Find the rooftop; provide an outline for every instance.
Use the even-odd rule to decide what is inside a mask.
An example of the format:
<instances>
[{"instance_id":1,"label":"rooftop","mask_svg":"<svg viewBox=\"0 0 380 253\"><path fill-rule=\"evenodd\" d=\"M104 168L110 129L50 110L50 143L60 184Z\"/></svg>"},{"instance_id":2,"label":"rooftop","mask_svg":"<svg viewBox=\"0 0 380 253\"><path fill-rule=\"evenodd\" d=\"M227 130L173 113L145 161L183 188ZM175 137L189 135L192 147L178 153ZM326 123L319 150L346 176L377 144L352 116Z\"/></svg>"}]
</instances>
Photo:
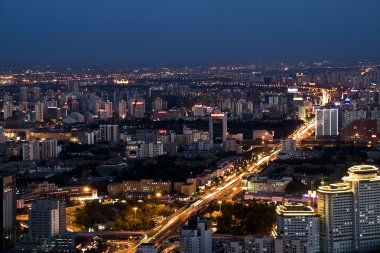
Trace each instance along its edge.
<instances>
[{"instance_id":1,"label":"rooftop","mask_svg":"<svg viewBox=\"0 0 380 253\"><path fill-rule=\"evenodd\" d=\"M276 209L276 211L278 215L291 216L312 216L316 215L315 211L314 210L311 206L307 206L301 203L286 203L282 205L279 205Z\"/></svg>"}]
</instances>

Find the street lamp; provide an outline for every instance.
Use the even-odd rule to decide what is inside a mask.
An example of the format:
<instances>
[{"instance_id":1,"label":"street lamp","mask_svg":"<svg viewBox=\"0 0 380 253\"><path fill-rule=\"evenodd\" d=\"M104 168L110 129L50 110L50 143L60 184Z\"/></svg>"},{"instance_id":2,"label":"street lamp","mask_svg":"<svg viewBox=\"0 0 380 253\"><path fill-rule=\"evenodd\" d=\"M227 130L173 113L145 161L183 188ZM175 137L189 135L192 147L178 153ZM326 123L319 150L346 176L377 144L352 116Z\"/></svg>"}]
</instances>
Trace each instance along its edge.
<instances>
[{"instance_id":1,"label":"street lamp","mask_svg":"<svg viewBox=\"0 0 380 253\"><path fill-rule=\"evenodd\" d=\"M138 208L137 207L133 207L134 212L134 216L135 220L137 216L137 210Z\"/></svg>"},{"instance_id":2,"label":"street lamp","mask_svg":"<svg viewBox=\"0 0 380 253\"><path fill-rule=\"evenodd\" d=\"M159 198L163 195L159 192L157 193L156 194L157 200L157 204L159 204Z\"/></svg>"},{"instance_id":3,"label":"street lamp","mask_svg":"<svg viewBox=\"0 0 380 253\"><path fill-rule=\"evenodd\" d=\"M222 201L220 200L218 201L219 207L219 211L221 214L221 211Z\"/></svg>"}]
</instances>

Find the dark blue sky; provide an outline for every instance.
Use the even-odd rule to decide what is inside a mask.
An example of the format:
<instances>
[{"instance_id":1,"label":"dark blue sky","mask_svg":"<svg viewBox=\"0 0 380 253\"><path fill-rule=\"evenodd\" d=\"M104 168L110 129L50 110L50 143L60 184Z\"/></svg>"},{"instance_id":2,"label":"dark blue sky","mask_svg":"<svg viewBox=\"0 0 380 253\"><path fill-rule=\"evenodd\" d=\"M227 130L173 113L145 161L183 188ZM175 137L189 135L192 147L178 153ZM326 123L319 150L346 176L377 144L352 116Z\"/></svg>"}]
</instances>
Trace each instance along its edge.
<instances>
[{"instance_id":1,"label":"dark blue sky","mask_svg":"<svg viewBox=\"0 0 380 253\"><path fill-rule=\"evenodd\" d=\"M380 60L380 0L209 0L0 0L0 65L26 65L30 64L59 65L113 65L192 64L242 64L259 62L313 60L327 59L340 61L363 59Z\"/></svg>"}]
</instances>

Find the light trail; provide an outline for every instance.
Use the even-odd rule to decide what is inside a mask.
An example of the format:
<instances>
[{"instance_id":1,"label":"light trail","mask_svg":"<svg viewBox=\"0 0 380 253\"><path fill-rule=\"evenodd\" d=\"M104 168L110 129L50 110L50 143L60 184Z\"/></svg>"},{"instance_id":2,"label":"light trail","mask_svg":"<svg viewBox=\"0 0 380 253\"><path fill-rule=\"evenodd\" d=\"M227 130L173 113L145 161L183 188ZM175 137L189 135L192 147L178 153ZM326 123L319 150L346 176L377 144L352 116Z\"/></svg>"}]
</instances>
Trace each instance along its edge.
<instances>
[{"instance_id":1,"label":"light trail","mask_svg":"<svg viewBox=\"0 0 380 253\"><path fill-rule=\"evenodd\" d=\"M216 199L227 195L234 191L233 189L239 182L242 176L248 176L255 171L259 172L262 165L275 159L282 149L284 145L279 144L267 155L261 158L244 173L236 174L226 183L212 192L199 197L199 199L193 203L180 209L175 213L167 218L161 225L151 230L151 236L147 236L125 251L131 253L136 251L137 247L143 243L152 243L159 244L174 231L182 226L190 216L198 212L202 207L206 207L210 202ZM304 124L288 137L298 141L310 136L310 131L315 127L315 121L311 120L310 122Z\"/></svg>"}]
</instances>

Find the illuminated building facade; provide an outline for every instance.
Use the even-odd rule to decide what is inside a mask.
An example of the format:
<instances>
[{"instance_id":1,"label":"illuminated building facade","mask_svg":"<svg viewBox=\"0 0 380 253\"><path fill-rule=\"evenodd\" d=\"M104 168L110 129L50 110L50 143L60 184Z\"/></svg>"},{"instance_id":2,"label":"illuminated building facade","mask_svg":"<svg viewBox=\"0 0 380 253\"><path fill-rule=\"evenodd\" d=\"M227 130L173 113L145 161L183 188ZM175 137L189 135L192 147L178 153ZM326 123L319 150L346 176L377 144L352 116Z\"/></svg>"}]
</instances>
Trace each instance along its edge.
<instances>
[{"instance_id":1,"label":"illuminated building facade","mask_svg":"<svg viewBox=\"0 0 380 253\"><path fill-rule=\"evenodd\" d=\"M222 135L221 139L223 143L227 137L228 134L227 129L227 114L225 113L211 113L209 119L209 139L213 141L214 139L214 120L218 120L216 119L222 120Z\"/></svg>"},{"instance_id":2,"label":"illuminated building facade","mask_svg":"<svg viewBox=\"0 0 380 253\"><path fill-rule=\"evenodd\" d=\"M99 138L100 142L117 142L120 140L118 128L118 125L100 125L99 128Z\"/></svg>"},{"instance_id":3,"label":"illuminated building facade","mask_svg":"<svg viewBox=\"0 0 380 253\"><path fill-rule=\"evenodd\" d=\"M331 136L336 136L339 134L338 125L338 109L317 109L316 111L315 109L316 127L316 137Z\"/></svg>"},{"instance_id":4,"label":"illuminated building facade","mask_svg":"<svg viewBox=\"0 0 380 253\"><path fill-rule=\"evenodd\" d=\"M2 198L0 200L0 251L4 251L10 249L15 245L16 239L16 188L15 184L16 180L14 176L8 175L0 175L0 189L2 194Z\"/></svg>"},{"instance_id":5,"label":"illuminated building facade","mask_svg":"<svg viewBox=\"0 0 380 253\"><path fill-rule=\"evenodd\" d=\"M126 101L122 100L120 102L119 100L118 110L119 118L121 119L125 119L127 115L127 105Z\"/></svg>"},{"instance_id":6,"label":"illuminated building facade","mask_svg":"<svg viewBox=\"0 0 380 253\"><path fill-rule=\"evenodd\" d=\"M133 118L140 118L144 117L145 113L145 100L141 99L136 99L132 98L134 99L130 99L128 105L128 111L129 115Z\"/></svg>"},{"instance_id":7,"label":"illuminated building facade","mask_svg":"<svg viewBox=\"0 0 380 253\"><path fill-rule=\"evenodd\" d=\"M306 248L306 252L311 253L320 252L319 244L320 238L320 221L319 217L315 212L313 208L299 203L287 203L278 206L276 210L277 214L277 234L279 235L288 237L292 239L299 239L307 241Z\"/></svg>"},{"instance_id":8,"label":"illuminated building facade","mask_svg":"<svg viewBox=\"0 0 380 253\"><path fill-rule=\"evenodd\" d=\"M28 238L32 241L40 242L41 240L50 238L66 232L66 209L65 202L60 200L50 199L39 199L32 203L31 211L29 214L29 225Z\"/></svg>"},{"instance_id":9,"label":"illuminated building facade","mask_svg":"<svg viewBox=\"0 0 380 253\"><path fill-rule=\"evenodd\" d=\"M113 107L112 102L107 100L106 104L105 102L105 107L106 117L109 119L113 118Z\"/></svg>"},{"instance_id":10,"label":"illuminated building facade","mask_svg":"<svg viewBox=\"0 0 380 253\"><path fill-rule=\"evenodd\" d=\"M343 182L319 187L318 194L318 212L321 218L321 248L323 252L354 252L352 251L366 252L380 249L380 178L377 167L369 165L360 165L349 168L348 172L348 176L343 177Z\"/></svg>"}]
</instances>

